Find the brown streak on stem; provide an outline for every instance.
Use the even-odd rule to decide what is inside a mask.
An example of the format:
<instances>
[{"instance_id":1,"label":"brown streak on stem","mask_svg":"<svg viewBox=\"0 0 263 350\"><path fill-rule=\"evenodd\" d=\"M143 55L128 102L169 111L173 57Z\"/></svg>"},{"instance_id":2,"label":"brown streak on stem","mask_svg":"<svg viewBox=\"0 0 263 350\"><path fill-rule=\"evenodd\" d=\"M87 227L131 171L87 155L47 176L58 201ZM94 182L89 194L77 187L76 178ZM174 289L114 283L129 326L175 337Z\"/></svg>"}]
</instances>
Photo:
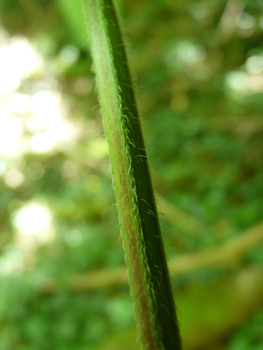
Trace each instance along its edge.
<instances>
[{"instance_id":1,"label":"brown streak on stem","mask_svg":"<svg viewBox=\"0 0 263 350\"><path fill-rule=\"evenodd\" d=\"M121 151L123 148L121 145L120 135L118 133L117 129L112 127L111 129L116 131L114 132L113 139L115 146L114 150L116 154L114 155L118 161L120 171L116 172L116 176L118 179L120 193L117 197L117 204L118 210L124 215L120 215L121 220L123 221L121 225L126 232L122 235L122 239L127 241L125 245L127 250L126 257L132 263L128 264L130 277L133 279L132 287L135 283L136 288L132 288L133 299L138 301L135 306L140 314L139 319L144 318L145 322L142 324L145 340L149 349L154 349L154 341L151 329L150 318L150 311L147 302L147 297L145 293L143 272L142 267L142 263L140 260L140 255L138 249L135 227L131 213L132 213L132 202L129 196L129 190L123 155Z\"/></svg>"}]
</instances>

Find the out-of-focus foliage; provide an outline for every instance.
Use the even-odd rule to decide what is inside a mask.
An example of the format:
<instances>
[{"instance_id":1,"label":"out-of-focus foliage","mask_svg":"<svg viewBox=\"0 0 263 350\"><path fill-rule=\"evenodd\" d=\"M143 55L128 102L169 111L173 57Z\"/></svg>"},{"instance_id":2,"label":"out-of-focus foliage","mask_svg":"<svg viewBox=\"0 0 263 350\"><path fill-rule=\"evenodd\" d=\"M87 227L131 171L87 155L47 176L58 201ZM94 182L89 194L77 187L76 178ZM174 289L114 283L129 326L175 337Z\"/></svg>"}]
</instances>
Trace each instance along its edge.
<instances>
[{"instance_id":1,"label":"out-of-focus foliage","mask_svg":"<svg viewBox=\"0 0 263 350\"><path fill-rule=\"evenodd\" d=\"M93 271L105 271L105 277L124 262L121 245L106 143L93 81L92 65L79 1L1 0L0 5L0 207L1 232L0 237L0 350L89 349L103 349L134 348L136 340L132 308L127 285L87 291L80 282L76 288L69 287L68 279ZM160 214L167 254L170 259L181 254L220 246L263 220L262 198L263 194L263 50L262 45L263 29L262 2L253 0L203 1L143 0L118 0L117 4L127 45L131 69L134 76L155 190L175 207L177 215L187 215L199 228L190 232L186 225L176 225L176 219L171 221L165 207ZM263 266L262 245L244 254L243 259L230 268L220 267L183 275L172 283L180 296L179 313L187 335L196 327L195 319L209 316L204 310L206 300L218 300L208 293L216 294L210 283L217 283L220 291L226 277L231 278L243 267ZM224 348L231 350L258 349L262 347L262 311L251 310L245 318L254 317L243 326L238 316L226 329L224 320L217 323L215 343L203 344L202 349ZM194 309L196 314L189 317L194 321L186 324L183 317ZM187 339L185 349L196 349L193 339ZM60 286L48 288L46 282L52 279ZM229 300L225 297L221 305L225 305L227 318ZM203 285L202 293L193 287ZM247 284L247 280L241 280L240 288ZM199 316L197 309L194 305L200 305Z\"/></svg>"},{"instance_id":2,"label":"out-of-focus foliage","mask_svg":"<svg viewBox=\"0 0 263 350\"><path fill-rule=\"evenodd\" d=\"M247 322L244 325L233 337L228 345L227 349L234 350L244 350L246 349L257 350L261 349L263 342L263 333L262 329L263 319L263 309L257 313Z\"/></svg>"}]
</instances>

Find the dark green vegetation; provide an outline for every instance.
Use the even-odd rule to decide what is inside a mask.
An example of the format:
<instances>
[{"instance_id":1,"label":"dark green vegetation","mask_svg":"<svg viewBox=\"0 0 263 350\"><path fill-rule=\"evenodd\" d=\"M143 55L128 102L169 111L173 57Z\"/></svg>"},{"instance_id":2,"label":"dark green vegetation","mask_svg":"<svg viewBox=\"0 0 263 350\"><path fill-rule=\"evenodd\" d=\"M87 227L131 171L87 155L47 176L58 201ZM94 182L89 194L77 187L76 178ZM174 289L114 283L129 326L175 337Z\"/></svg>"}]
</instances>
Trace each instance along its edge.
<instances>
[{"instance_id":1,"label":"dark green vegetation","mask_svg":"<svg viewBox=\"0 0 263 350\"><path fill-rule=\"evenodd\" d=\"M263 254L262 244L263 146L263 99L262 5L260 1L199 1L119 1L117 3L128 44L128 54L132 73L136 78L137 96L155 188L159 195L161 225L167 254L172 263L170 270L176 296L185 349L260 349L262 345L262 276ZM22 75L17 88L1 89L1 126L0 159L1 181L0 213L1 227L0 349L66 349L129 350L138 346L126 274L122 267L124 263L107 152L99 108L93 108L98 103L93 88L90 53L80 19L81 9L76 7L76 1L1 0L1 24L13 35L23 35L31 39L45 59L32 73ZM35 216L42 225L38 231L53 233L54 240L46 238L47 244L39 245L32 236L19 234L18 211L31 203L27 222L36 222ZM65 119L73 128L63 129L54 111L62 100ZM1 31L1 45L15 44ZM21 55L13 55L15 62L11 70L23 61ZM21 97L28 102L20 111L16 110L21 103ZM42 113L42 125L33 115ZM34 225L25 229L33 233L38 225ZM0 71L8 72L2 59ZM19 152L14 150L16 138L19 142ZM8 127L14 131L6 138ZM46 135L54 144L44 142ZM49 208L52 216L47 213L43 208ZM39 219L40 212L46 223Z\"/></svg>"}]
</instances>

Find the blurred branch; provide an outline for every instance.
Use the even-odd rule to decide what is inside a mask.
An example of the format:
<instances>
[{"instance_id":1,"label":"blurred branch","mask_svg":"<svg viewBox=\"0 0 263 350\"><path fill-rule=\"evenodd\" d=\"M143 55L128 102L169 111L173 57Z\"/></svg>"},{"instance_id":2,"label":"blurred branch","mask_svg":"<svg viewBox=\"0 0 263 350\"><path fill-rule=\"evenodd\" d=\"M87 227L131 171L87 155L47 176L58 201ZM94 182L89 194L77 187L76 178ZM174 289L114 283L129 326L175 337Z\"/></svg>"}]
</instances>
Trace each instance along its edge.
<instances>
[{"instance_id":1,"label":"blurred branch","mask_svg":"<svg viewBox=\"0 0 263 350\"><path fill-rule=\"evenodd\" d=\"M232 264L237 264L248 251L263 242L263 221L261 223L246 231L234 239L218 247L205 250L193 253L187 253L173 259L169 262L170 274L173 276L178 276L205 268L227 267ZM128 276L126 267L125 266L114 269L106 269L94 271L71 277L65 287L77 292L85 292L101 288L108 288L128 284ZM44 282L40 288L41 292L51 294L56 292L62 284L54 279L49 279Z\"/></svg>"},{"instance_id":2,"label":"blurred branch","mask_svg":"<svg viewBox=\"0 0 263 350\"><path fill-rule=\"evenodd\" d=\"M177 293L178 306L183 343L183 350L194 350L225 349L226 342L233 333L233 331L262 307L263 299L263 271L262 267L249 267L240 270L226 277L211 283L206 283L194 284L182 293ZM111 349L118 350L140 350L139 344L135 341L137 336L135 327L131 327L121 332L112 332L106 339L102 339L101 345L96 344L96 350L107 350ZM205 305L200 313L200 305ZM198 314L197 318L192 316Z\"/></svg>"},{"instance_id":3,"label":"blurred branch","mask_svg":"<svg viewBox=\"0 0 263 350\"><path fill-rule=\"evenodd\" d=\"M170 265L171 273L175 276L195 271L204 268L222 267L226 267L232 264L236 264L243 256L246 253L251 249L263 242L263 221L255 227L249 229L244 233L240 235L236 238L218 247L194 253L190 253L184 254L175 259L171 261Z\"/></svg>"},{"instance_id":4,"label":"blurred branch","mask_svg":"<svg viewBox=\"0 0 263 350\"><path fill-rule=\"evenodd\" d=\"M156 196L157 200L157 206L159 213L163 214L163 217L177 227L181 229L185 232L192 235L196 235L202 233L205 229L201 222L197 219L178 208L166 200L162 197L162 196L158 195Z\"/></svg>"},{"instance_id":5,"label":"blurred branch","mask_svg":"<svg viewBox=\"0 0 263 350\"><path fill-rule=\"evenodd\" d=\"M234 330L241 326L253 313L257 312L262 305L263 301L263 295L262 291L263 285L263 271L262 267L246 267L236 272L227 277L208 285L202 283L189 289L186 293L182 293L182 298L178 300L178 307L180 307L182 318L182 337L184 341L184 350L196 350L221 349L220 344L225 350L225 345L228 338L232 335ZM192 315L199 311L201 303L205 303L205 307L203 308L199 318L193 319ZM191 303L189 308L189 301Z\"/></svg>"},{"instance_id":6,"label":"blurred branch","mask_svg":"<svg viewBox=\"0 0 263 350\"><path fill-rule=\"evenodd\" d=\"M259 118L249 118L249 117L243 121L239 123L235 129L235 131L238 135L242 136L243 139L251 139L251 138L260 134L263 132L263 123L262 116L257 117Z\"/></svg>"},{"instance_id":7,"label":"blurred branch","mask_svg":"<svg viewBox=\"0 0 263 350\"><path fill-rule=\"evenodd\" d=\"M229 117L225 120L221 119L211 119L210 124L211 128L222 131L235 133L237 136L245 140L248 140L262 133L263 131L263 123L262 118L259 114L259 116L233 117Z\"/></svg>"},{"instance_id":8,"label":"blurred branch","mask_svg":"<svg viewBox=\"0 0 263 350\"><path fill-rule=\"evenodd\" d=\"M245 5L244 2L237 0L228 0L228 1L225 8L221 18L219 24L218 30L224 42L225 41L230 40L235 30L237 23L238 19L240 16L243 10Z\"/></svg>"}]
</instances>

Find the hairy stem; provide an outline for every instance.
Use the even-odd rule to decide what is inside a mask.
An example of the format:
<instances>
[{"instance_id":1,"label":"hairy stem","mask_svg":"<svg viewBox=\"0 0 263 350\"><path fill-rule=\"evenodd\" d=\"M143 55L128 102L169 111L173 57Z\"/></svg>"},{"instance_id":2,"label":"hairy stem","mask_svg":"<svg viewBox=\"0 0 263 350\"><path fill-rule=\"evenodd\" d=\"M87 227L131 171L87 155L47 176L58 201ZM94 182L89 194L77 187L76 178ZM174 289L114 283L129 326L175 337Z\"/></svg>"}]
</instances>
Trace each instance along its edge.
<instances>
[{"instance_id":1,"label":"hairy stem","mask_svg":"<svg viewBox=\"0 0 263 350\"><path fill-rule=\"evenodd\" d=\"M112 0L85 0L88 16L88 26L99 97L104 119L105 130L108 141L118 210L123 242L129 274L131 290L134 304L136 319L143 349L156 350L181 350L181 344L171 287L159 224L143 138L124 46Z\"/></svg>"}]
</instances>

